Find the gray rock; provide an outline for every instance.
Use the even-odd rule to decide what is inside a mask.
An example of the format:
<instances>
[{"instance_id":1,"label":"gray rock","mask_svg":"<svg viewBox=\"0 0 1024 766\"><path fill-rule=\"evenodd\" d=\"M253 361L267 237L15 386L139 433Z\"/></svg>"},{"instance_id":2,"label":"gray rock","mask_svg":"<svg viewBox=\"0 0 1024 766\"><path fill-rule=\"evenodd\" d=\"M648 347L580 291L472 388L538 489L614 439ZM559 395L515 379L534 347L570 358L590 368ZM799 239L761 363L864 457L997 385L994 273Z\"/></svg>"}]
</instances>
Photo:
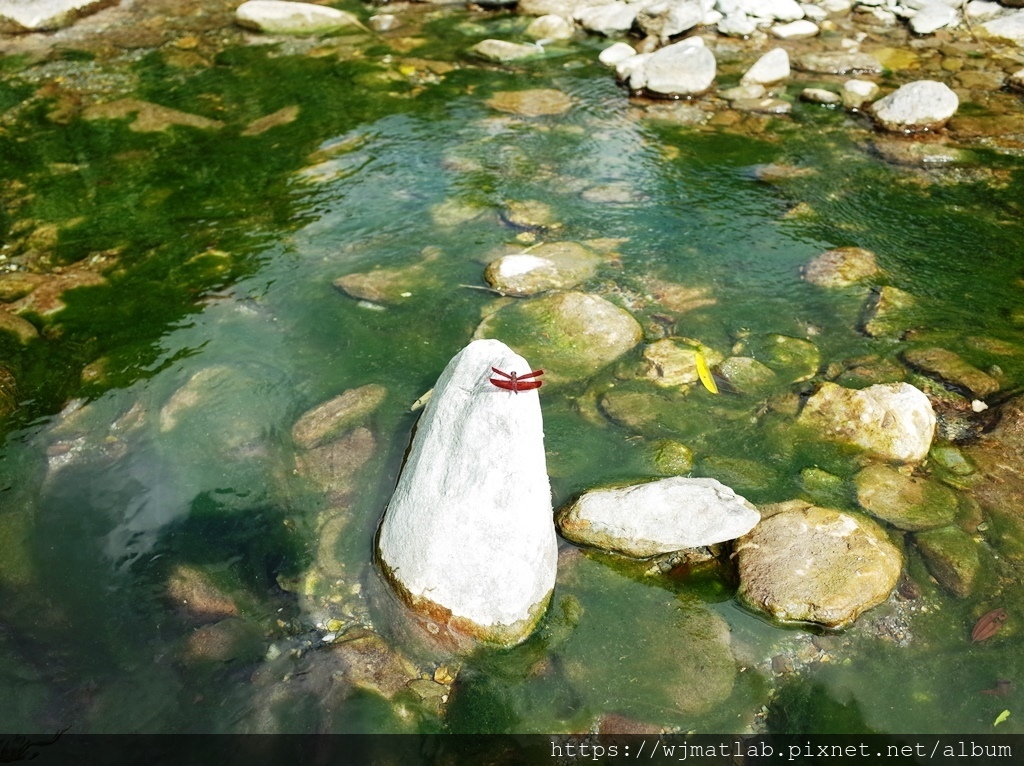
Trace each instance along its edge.
<instances>
[{"instance_id":1,"label":"gray rock","mask_svg":"<svg viewBox=\"0 0 1024 766\"><path fill-rule=\"evenodd\" d=\"M717 23L716 28L719 33L727 36L736 37L748 37L756 31L757 27L754 21L738 10L727 15Z\"/></svg>"},{"instance_id":2,"label":"gray rock","mask_svg":"<svg viewBox=\"0 0 1024 766\"><path fill-rule=\"evenodd\" d=\"M956 518L958 505L956 495L951 489L931 480L907 475L887 466L874 464L860 471L854 479L858 503L871 514L901 529L915 531L935 528L951 524Z\"/></svg>"},{"instance_id":3,"label":"gray rock","mask_svg":"<svg viewBox=\"0 0 1024 766\"><path fill-rule=\"evenodd\" d=\"M769 388L777 383L777 376L775 372L765 365L750 357L740 357L734 356L724 360L716 369L716 373L728 383L730 388L739 393L752 393Z\"/></svg>"},{"instance_id":4,"label":"gray rock","mask_svg":"<svg viewBox=\"0 0 1024 766\"><path fill-rule=\"evenodd\" d=\"M790 77L790 63L788 54L784 48L775 48L762 55L747 71L741 78L741 84L759 84L766 85L778 82Z\"/></svg>"},{"instance_id":5,"label":"gray rock","mask_svg":"<svg viewBox=\"0 0 1024 766\"><path fill-rule=\"evenodd\" d=\"M307 3L278 0L249 0L239 5L235 12L235 19L240 26L271 34L299 35L326 34L350 28L367 30L365 26L353 14L328 7Z\"/></svg>"},{"instance_id":6,"label":"gray rock","mask_svg":"<svg viewBox=\"0 0 1024 766\"><path fill-rule=\"evenodd\" d=\"M687 41L683 41L660 49L651 55L644 69L646 90L653 94L671 97L699 95L707 91L713 83L716 73L716 61L712 52L702 45L696 45Z\"/></svg>"},{"instance_id":7,"label":"gray rock","mask_svg":"<svg viewBox=\"0 0 1024 766\"><path fill-rule=\"evenodd\" d=\"M760 518L756 508L732 490L714 479L674 477L626 487L586 491L575 502L558 511L557 523L562 535L571 541L636 558L644 558L685 548L693 548L731 540L750 531Z\"/></svg>"},{"instance_id":8,"label":"gray rock","mask_svg":"<svg viewBox=\"0 0 1024 766\"><path fill-rule=\"evenodd\" d=\"M795 501L782 505L779 511L765 518L747 535L737 542L740 583L738 597L752 608L785 622L811 622L834 628L844 627L854 622L861 613L885 600L898 581L902 565L901 554L876 524L863 517Z\"/></svg>"},{"instance_id":9,"label":"gray rock","mask_svg":"<svg viewBox=\"0 0 1024 766\"><path fill-rule=\"evenodd\" d=\"M872 113L876 121L884 128L891 131L913 132L941 128L955 113L959 104L959 99L953 91L945 85L935 81L923 80L906 84L872 105Z\"/></svg>"},{"instance_id":10,"label":"gray rock","mask_svg":"<svg viewBox=\"0 0 1024 766\"><path fill-rule=\"evenodd\" d=\"M811 283L823 287L846 287L860 283L877 276L880 272L874 252L856 247L842 247L827 251L817 256L800 270L802 278Z\"/></svg>"},{"instance_id":11,"label":"gray rock","mask_svg":"<svg viewBox=\"0 0 1024 766\"><path fill-rule=\"evenodd\" d=\"M807 72L833 74L864 73L881 73L883 68L880 62L870 54L859 52L833 51L829 52L811 53L804 54L796 59L795 66L799 70Z\"/></svg>"},{"instance_id":12,"label":"gray rock","mask_svg":"<svg viewBox=\"0 0 1024 766\"><path fill-rule=\"evenodd\" d=\"M543 426L537 391L507 392L488 383L492 366L521 373L531 369L525 360L498 340L474 341L455 356L442 373L420 419L401 475L380 527L378 548L383 570L401 598L439 639L450 637L451 645L461 646L463 635L506 646L524 641L542 617L555 584L557 550L543 442ZM502 434L502 449L492 449L494 434Z\"/></svg>"},{"instance_id":13,"label":"gray rock","mask_svg":"<svg viewBox=\"0 0 1024 766\"><path fill-rule=\"evenodd\" d=\"M880 458L902 463L918 463L927 456L935 432L936 418L929 399L923 392L907 383L879 384L860 390L847 389L826 381L808 400L797 421L812 428L820 438L854 445Z\"/></svg>"}]
</instances>

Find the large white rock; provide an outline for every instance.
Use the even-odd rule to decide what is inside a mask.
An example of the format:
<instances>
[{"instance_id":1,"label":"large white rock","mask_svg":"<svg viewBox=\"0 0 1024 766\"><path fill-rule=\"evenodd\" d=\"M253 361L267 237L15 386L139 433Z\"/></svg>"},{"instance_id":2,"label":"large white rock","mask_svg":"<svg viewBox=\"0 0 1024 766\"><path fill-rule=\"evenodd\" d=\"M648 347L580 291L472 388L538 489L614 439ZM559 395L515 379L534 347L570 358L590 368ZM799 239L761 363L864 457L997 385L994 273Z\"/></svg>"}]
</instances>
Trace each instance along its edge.
<instances>
[{"instance_id":1,"label":"large white rock","mask_svg":"<svg viewBox=\"0 0 1024 766\"><path fill-rule=\"evenodd\" d=\"M728 487L711 478L673 477L638 485L589 491L558 513L558 524L562 535L575 542L612 551L636 558L644 558L685 548L698 547L734 539L749 532L761 518L755 507Z\"/></svg>"},{"instance_id":2,"label":"large white rock","mask_svg":"<svg viewBox=\"0 0 1024 766\"><path fill-rule=\"evenodd\" d=\"M338 31L347 27L366 29L354 14L328 7L306 3L281 0L248 0L237 7L235 15L236 21L240 26L271 34L287 34L294 35L323 34Z\"/></svg>"},{"instance_id":3,"label":"large white rock","mask_svg":"<svg viewBox=\"0 0 1024 766\"><path fill-rule=\"evenodd\" d=\"M806 19L801 19L784 24L772 26L769 31L773 36L783 40L807 38L815 36L819 34L819 27L814 23Z\"/></svg>"},{"instance_id":4,"label":"large white rock","mask_svg":"<svg viewBox=\"0 0 1024 766\"><path fill-rule=\"evenodd\" d=\"M617 67L620 63L637 55L636 50L628 44L623 42L617 42L601 51L599 55L599 61L606 66L613 67Z\"/></svg>"},{"instance_id":5,"label":"large white rock","mask_svg":"<svg viewBox=\"0 0 1024 766\"><path fill-rule=\"evenodd\" d=\"M79 17L99 10L107 6L115 4L118 0L0 0L0 32L25 32L57 29L66 26Z\"/></svg>"},{"instance_id":6,"label":"large white rock","mask_svg":"<svg viewBox=\"0 0 1024 766\"><path fill-rule=\"evenodd\" d=\"M603 5L582 7L575 11L573 18L586 30L601 34L610 35L627 31L632 27L640 8L640 4L632 4L616 0Z\"/></svg>"},{"instance_id":7,"label":"large white rock","mask_svg":"<svg viewBox=\"0 0 1024 766\"><path fill-rule=\"evenodd\" d=\"M474 341L454 357L442 373L421 418L397 486L381 524L377 547L385 574L403 600L419 614L435 637L454 632L453 643L466 636L510 646L525 639L543 615L555 584L557 549L543 441L543 426L537 391L508 392L489 383L492 366L521 373L531 370L527 361L496 339Z\"/></svg>"},{"instance_id":8,"label":"large white rock","mask_svg":"<svg viewBox=\"0 0 1024 766\"><path fill-rule=\"evenodd\" d=\"M780 21L792 21L803 18L804 14L796 0L738 0L739 9L748 15L760 18L773 18Z\"/></svg>"},{"instance_id":9,"label":"large white rock","mask_svg":"<svg viewBox=\"0 0 1024 766\"><path fill-rule=\"evenodd\" d=\"M708 90L714 81L716 70L716 61L713 53L703 45L695 45L685 40L662 48L652 54L644 69L647 90L655 94L669 96L683 96L698 95Z\"/></svg>"},{"instance_id":10,"label":"large white rock","mask_svg":"<svg viewBox=\"0 0 1024 766\"><path fill-rule=\"evenodd\" d=\"M916 34L922 35L929 34L941 28L954 24L958 18L958 14L955 9L941 2L931 2L921 7L909 22L910 29Z\"/></svg>"},{"instance_id":11,"label":"large white rock","mask_svg":"<svg viewBox=\"0 0 1024 766\"><path fill-rule=\"evenodd\" d=\"M808 400L798 419L800 423L814 428L821 438L852 444L884 459L905 463L917 463L927 456L935 432L936 418L928 397L921 391L908 383L878 384L859 390L848 389L826 381Z\"/></svg>"},{"instance_id":12,"label":"large white rock","mask_svg":"<svg viewBox=\"0 0 1024 766\"><path fill-rule=\"evenodd\" d=\"M741 84L769 84L778 82L790 77L790 63L787 51L782 48L775 48L760 57L741 78Z\"/></svg>"},{"instance_id":13,"label":"large white rock","mask_svg":"<svg viewBox=\"0 0 1024 766\"><path fill-rule=\"evenodd\" d=\"M959 104L958 96L946 85L936 81L922 80L906 84L887 96L874 103L872 107L873 116L880 125L887 130L909 132L940 128L955 114Z\"/></svg>"},{"instance_id":14,"label":"large white rock","mask_svg":"<svg viewBox=\"0 0 1024 766\"><path fill-rule=\"evenodd\" d=\"M985 35L989 37L1014 43L1018 45L1024 45L1024 11L1018 11L983 23L980 28Z\"/></svg>"},{"instance_id":15,"label":"large white rock","mask_svg":"<svg viewBox=\"0 0 1024 766\"><path fill-rule=\"evenodd\" d=\"M746 37L752 34L756 31L757 27L755 23L741 11L738 10L725 16L717 25L717 29L720 34L736 37Z\"/></svg>"},{"instance_id":16,"label":"large white rock","mask_svg":"<svg viewBox=\"0 0 1024 766\"><path fill-rule=\"evenodd\" d=\"M640 11L636 17L637 26L647 35L653 35L664 41L702 23L705 12L700 0L656 0Z\"/></svg>"}]
</instances>

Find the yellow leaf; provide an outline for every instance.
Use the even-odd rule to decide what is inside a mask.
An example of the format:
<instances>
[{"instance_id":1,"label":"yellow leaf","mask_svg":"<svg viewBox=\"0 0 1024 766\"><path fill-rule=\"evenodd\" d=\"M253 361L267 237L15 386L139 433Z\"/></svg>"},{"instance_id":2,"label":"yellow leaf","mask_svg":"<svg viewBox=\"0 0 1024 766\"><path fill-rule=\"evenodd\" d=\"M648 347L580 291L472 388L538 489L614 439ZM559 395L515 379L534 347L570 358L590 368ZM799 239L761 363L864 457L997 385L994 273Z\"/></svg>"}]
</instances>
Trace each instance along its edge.
<instances>
[{"instance_id":1,"label":"yellow leaf","mask_svg":"<svg viewBox=\"0 0 1024 766\"><path fill-rule=\"evenodd\" d=\"M695 353L696 368L699 378L704 387L713 394L718 394L719 392L703 354L699 349Z\"/></svg>"},{"instance_id":2,"label":"yellow leaf","mask_svg":"<svg viewBox=\"0 0 1024 766\"><path fill-rule=\"evenodd\" d=\"M997 726L1009 718L1010 714L1010 710L1003 710L997 717L994 722L993 727Z\"/></svg>"}]
</instances>

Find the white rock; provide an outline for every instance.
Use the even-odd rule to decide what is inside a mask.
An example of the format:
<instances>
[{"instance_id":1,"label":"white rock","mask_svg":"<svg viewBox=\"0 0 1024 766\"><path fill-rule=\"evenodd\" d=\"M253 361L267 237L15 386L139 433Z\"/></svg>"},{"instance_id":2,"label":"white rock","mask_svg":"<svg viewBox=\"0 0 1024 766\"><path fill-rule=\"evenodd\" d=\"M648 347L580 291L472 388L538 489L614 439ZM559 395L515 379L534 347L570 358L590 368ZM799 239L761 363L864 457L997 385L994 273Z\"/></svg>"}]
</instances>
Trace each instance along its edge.
<instances>
[{"instance_id":1,"label":"white rock","mask_svg":"<svg viewBox=\"0 0 1024 766\"><path fill-rule=\"evenodd\" d=\"M800 7L804 14L805 18L815 22L823 21L828 18L829 12L820 6L809 3L801 3Z\"/></svg>"},{"instance_id":2,"label":"white rock","mask_svg":"<svg viewBox=\"0 0 1024 766\"><path fill-rule=\"evenodd\" d=\"M737 11L725 16L717 25L717 31L721 34L734 37L746 37L752 34L756 31L757 27L754 21L741 11Z\"/></svg>"},{"instance_id":3,"label":"white rock","mask_svg":"<svg viewBox=\"0 0 1024 766\"><path fill-rule=\"evenodd\" d=\"M875 119L887 130L908 132L938 128L945 124L956 112L959 102L955 93L948 86L935 81L923 80L906 84L887 96L874 103L872 108Z\"/></svg>"},{"instance_id":4,"label":"white rock","mask_svg":"<svg viewBox=\"0 0 1024 766\"><path fill-rule=\"evenodd\" d=\"M836 93L829 90L817 88L805 88L800 95L801 99L809 102L828 106L837 105L841 102L841 97Z\"/></svg>"},{"instance_id":5,"label":"white rock","mask_svg":"<svg viewBox=\"0 0 1024 766\"><path fill-rule=\"evenodd\" d=\"M647 35L652 35L658 37L663 41L690 29L697 25L701 22L705 12L699 0L657 0L653 3L645 6L636 16L636 25Z\"/></svg>"},{"instance_id":6,"label":"white rock","mask_svg":"<svg viewBox=\"0 0 1024 766\"><path fill-rule=\"evenodd\" d=\"M747 15L769 19L775 19L779 21L791 21L803 18L803 12L796 0L737 0L740 9Z\"/></svg>"},{"instance_id":7,"label":"white rock","mask_svg":"<svg viewBox=\"0 0 1024 766\"><path fill-rule=\"evenodd\" d=\"M743 13L739 9L738 0L717 0L714 7L725 16L735 13Z\"/></svg>"},{"instance_id":8,"label":"white rock","mask_svg":"<svg viewBox=\"0 0 1024 766\"><path fill-rule=\"evenodd\" d=\"M637 55L636 50L628 44L623 42L617 42L603 50L599 55L599 61L606 66L612 67L616 67L622 62L632 57Z\"/></svg>"},{"instance_id":9,"label":"white rock","mask_svg":"<svg viewBox=\"0 0 1024 766\"><path fill-rule=\"evenodd\" d=\"M807 38L815 36L819 33L819 27L814 23L805 19L801 19L782 25L775 25L769 28L769 32L774 36L780 39L794 39Z\"/></svg>"},{"instance_id":10,"label":"white rock","mask_svg":"<svg viewBox=\"0 0 1024 766\"><path fill-rule=\"evenodd\" d=\"M0 0L0 31L22 32L52 30L65 27L81 16L91 13L113 4L117 0Z\"/></svg>"},{"instance_id":11,"label":"white rock","mask_svg":"<svg viewBox=\"0 0 1024 766\"><path fill-rule=\"evenodd\" d=\"M1005 9L1000 3L987 0L972 0L965 5L964 11L967 18L978 21L986 21L1002 15Z\"/></svg>"},{"instance_id":12,"label":"white rock","mask_svg":"<svg viewBox=\"0 0 1024 766\"><path fill-rule=\"evenodd\" d=\"M642 90L646 85L645 67L650 58L654 54L648 53L638 54L628 59L625 59L616 65L616 74L618 81L627 82L629 88L634 91Z\"/></svg>"},{"instance_id":13,"label":"white rock","mask_svg":"<svg viewBox=\"0 0 1024 766\"><path fill-rule=\"evenodd\" d=\"M1024 92L1024 69L1022 69L1008 76L1006 83L1008 87L1019 92Z\"/></svg>"},{"instance_id":14,"label":"white rock","mask_svg":"<svg viewBox=\"0 0 1024 766\"><path fill-rule=\"evenodd\" d=\"M891 10L879 7L874 8L861 8L866 21L872 21L878 25L887 26L894 26L897 22L897 17Z\"/></svg>"},{"instance_id":15,"label":"white rock","mask_svg":"<svg viewBox=\"0 0 1024 766\"><path fill-rule=\"evenodd\" d=\"M537 40L567 40L573 37L575 29L574 24L560 15L548 14L534 19L525 30L525 34Z\"/></svg>"},{"instance_id":16,"label":"white rock","mask_svg":"<svg viewBox=\"0 0 1024 766\"><path fill-rule=\"evenodd\" d=\"M644 558L685 548L699 547L737 538L749 532L761 519L757 509L730 488L711 478L674 477L638 485L585 492L575 503L558 512L558 526L563 535L572 541L613 551L635 558Z\"/></svg>"},{"instance_id":17,"label":"white rock","mask_svg":"<svg viewBox=\"0 0 1024 766\"><path fill-rule=\"evenodd\" d=\"M498 340L473 341L452 359L441 375L419 421L406 462L380 528L378 549L385 571L409 605L425 615L451 614L448 624L437 627L508 645L524 640L541 617L555 585L557 551L543 441L543 425L537 390L512 393L489 384L492 366L509 371L527 372L529 364Z\"/></svg>"},{"instance_id":18,"label":"white rock","mask_svg":"<svg viewBox=\"0 0 1024 766\"><path fill-rule=\"evenodd\" d=\"M700 26L714 26L724 19L724 15L720 12L716 10L710 10L704 14L700 22Z\"/></svg>"},{"instance_id":19,"label":"white rock","mask_svg":"<svg viewBox=\"0 0 1024 766\"><path fill-rule=\"evenodd\" d=\"M640 4L631 4L616 0L603 5L579 8L574 14L574 19L589 31L607 35L628 31L632 27L640 8Z\"/></svg>"},{"instance_id":20,"label":"white rock","mask_svg":"<svg viewBox=\"0 0 1024 766\"><path fill-rule=\"evenodd\" d=\"M354 14L324 6L298 2L288 2L284 0L249 0L239 5L235 13L236 22L241 26L270 34L292 34L297 35L330 33L348 27L365 28Z\"/></svg>"},{"instance_id":21,"label":"white rock","mask_svg":"<svg viewBox=\"0 0 1024 766\"><path fill-rule=\"evenodd\" d=\"M947 26L954 25L958 18L956 10L940 2L933 2L921 8L909 23L910 29L916 34L925 35Z\"/></svg>"},{"instance_id":22,"label":"white rock","mask_svg":"<svg viewBox=\"0 0 1024 766\"><path fill-rule=\"evenodd\" d=\"M719 95L723 98L730 101L759 99L764 97L767 91L763 84L754 83L737 86L730 88L721 91Z\"/></svg>"},{"instance_id":23,"label":"white rock","mask_svg":"<svg viewBox=\"0 0 1024 766\"><path fill-rule=\"evenodd\" d=\"M668 96L685 96L701 94L710 88L714 80L716 72L716 61L712 52L704 46L684 41L662 48L652 54L644 69L647 90L653 93Z\"/></svg>"},{"instance_id":24,"label":"white rock","mask_svg":"<svg viewBox=\"0 0 1024 766\"><path fill-rule=\"evenodd\" d=\"M852 8L852 4L851 0L821 0L820 6L831 15L843 15L849 13Z\"/></svg>"},{"instance_id":25,"label":"white rock","mask_svg":"<svg viewBox=\"0 0 1024 766\"><path fill-rule=\"evenodd\" d=\"M760 57L741 78L741 84L769 84L781 81L790 76L790 63L787 51L782 48L775 48Z\"/></svg>"},{"instance_id":26,"label":"white rock","mask_svg":"<svg viewBox=\"0 0 1024 766\"><path fill-rule=\"evenodd\" d=\"M1017 12L991 20L982 24L980 28L983 33L989 37L1008 41L1020 45L1024 45L1024 11Z\"/></svg>"},{"instance_id":27,"label":"white rock","mask_svg":"<svg viewBox=\"0 0 1024 766\"><path fill-rule=\"evenodd\" d=\"M935 432L936 418L930 402L924 393L908 383L878 384L859 390L846 389L827 381L808 400L798 419L801 424L809 425L823 438L855 445L883 459L906 463L918 463L927 456Z\"/></svg>"},{"instance_id":28,"label":"white rock","mask_svg":"<svg viewBox=\"0 0 1024 766\"><path fill-rule=\"evenodd\" d=\"M879 93L879 86L875 83L870 81L853 79L845 82L841 94L844 107L848 109L859 109L866 103L873 101Z\"/></svg>"}]
</instances>

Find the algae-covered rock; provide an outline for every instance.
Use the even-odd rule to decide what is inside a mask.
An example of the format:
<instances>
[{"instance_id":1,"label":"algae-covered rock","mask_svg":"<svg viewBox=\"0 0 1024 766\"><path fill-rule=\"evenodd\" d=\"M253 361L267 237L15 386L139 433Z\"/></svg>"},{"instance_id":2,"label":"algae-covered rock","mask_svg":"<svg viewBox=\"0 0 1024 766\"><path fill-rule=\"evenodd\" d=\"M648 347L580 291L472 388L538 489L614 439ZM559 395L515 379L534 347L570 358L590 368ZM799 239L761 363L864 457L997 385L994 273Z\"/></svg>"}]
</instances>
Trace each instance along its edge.
<instances>
[{"instance_id":1,"label":"algae-covered rock","mask_svg":"<svg viewBox=\"0 0 1024 766\"><path fill-rule=\"evenodd\" d=\"M802 277L810 283L824 287L846 287L863 282L874 277L880 272L875 254L868 250L857 247L842 247L827 251L817 256L801 270Z\"/></svg>"},{"instance_id":2,"label":"algae-covered rock","mask_svg":"<svg viewBox=\"0 0 1024 766\"><path fill-rule=\"evenodd\" d=\"M701 473L712 476L733 487L746 492L762 490L773 485L778 480L778 476L773 468L767 462L738 457L711 455L700 460L700 469Z\"/></svg>"},{"instance_id":3,"label":"algae-covered rock","mask_svg":"<svg viewBox=\"0 0 1024 766\"><path fill-rule=\"evenodd\" d=\"M654 449L653 462L659 473L666 475L681 475L686 474L693 469L693 452L684 444L673 440L665 439L654 443Z\"/></svg>"},{"instance_id":4,"label":"algae-covered rock","mask_svg":"<svg viewBox=\"0 0 1024 766\"><path fill-rule=\"evenodd\" d=\"M587 378L634 347L642 339L642 327L631 314L598 296L574 291L551 293L534 299L519 301L504 307L486 317L477 328L474 338L500 338L546 370L546 381L557 382Z\"/></svg>"},{"instance_id":5,"label":"algae-covered rock","mask_svg":"<svg viewBox=\"0 0 1024 766\"><path fill-rule=\"evenodd\" d=\"M827 507L841 507L851 504L853 497L853 491L843 478L815 466L811 466L800 470L800 483L808 498L816 505Z\"/></svg>"},{"instance_id":6,"label":"algae-covered rock","mask_svg":"<svg viewBox=\"0 0 1024 766\"><path fill-rule=\"evenodd\" d=\"M8 506L0 515L0 588L15 589L29 584L36 578L35 566L31 550L31 536L34 526L34 520L31 508L27 506L15 507Z\"/></svg>"},{"instance_id":7,"label":"algae-covered rock","mask_svg":"<svg viewBox=\"0 0 1024 766\"><path fill-rule=\"evenodd\" d=\"M485 39L470 48L470 53L475 56L486 60L501 63L524 60L542 57L544 53L543 48L533 45L514 43L508 41L495 39Z\"/></svg>"},{"instance_id":8,"label":"algae-covered rock","mask_svg":"<svg viewBox=\"0 0 1024 766\"><path fill-rule=\"evenodd\" d=\"M198 623L202 623L237 616L240 611L233 598L216 585L203 571L195 567L180 563L172 572L167 581L166 594L168 601L179 611Z\"/></svg>"},{"instance_id":9,"label":"algae-covered rock","mask_svg":"<svg viewBox=\"0 0 1024 766\"><path fill-rule=\"evenodd\" d=\"M933 374L945 381L968 391L977 397L983 398L1001 389L998 381L965 361L955 353L946 349L933 347L920 349L911 349L904 352L903 357L911 365L927 373Z\"/></svg>"},{"instance_id":10,"label":"algae-covered rock","mask_svg":"<svg viewBox=\"0 0 1024 766\"><path fill-rule=\"evenodd\" d=\"M439 284L440 276L430 270L430 265L439 254L431 251L426 253L421 261L404 267L387 267L343 276L334 280L333 285L339 290L354 298L382 304L398 303L420 293L428 291ZM479 210L472 208L473 215L479 214Z\"/></svg>"},{"instance_id":11,"label":"algae-covered rock","mask_svg":"<svg viewBox=\"0 0 1024 766\"><path fill-rule=\"evenodd\" d=\"M866 335L877 338L901 339L913 326L914 322L912 311L916 302L914 296L898 288L890 286L883 286L870 297L865 308L862 328Z\"/></svg>"},{"instance_id":12,"label":"algae-covered rock","mask_svg":"<svg viewBox=\"0 0 1024 766\"><path fill-rule=\"evenodd\" d=\"M1 363L0 365L0 417L4 417L17 409L18 404L17 383L13 372Z\"/></svg>"},{"instance_id":13,"label":"algae-covered rock","mask_svg":"<svg viewBox=\"0 0 1024 766\"><path fill-rule=\"evenodd\" d=\"M820 364L820 355L817 348L809 341L779 334L754 335L744 340L733 349L735 353L750 357L762 363L775 372L780 383L793 383L810 379L817 374Z\"/></svg>"},{"instance_id":14,"label":"algae-covered rock","mask_svg":"<svg viewBox=\"0 0 1024 766\"><path fill-rule=\"evenodd\" d=\"M643 350L642 361L644 377L660 387L671 388L692 385L699 380L696 358L698 353L702 354L710 367L722 360L721 354L704 345L686 338L664 338L648 345Z\"/></svg>"},{"instance_id":15,"label":"algae-covered rock","mask_svg":"<svg viewBox=\"0 0 1024 766\"><path fill-rule=\"evenodd\" d=\"M955 526L947 526L917 533L914 538L930 572L941 585L958 597L964 598L971 595L981 567L978 546L968 533Z\"/></svg>"},{"instance_id":16,"label":"algae-covered rock","mask_svg":"<svg viewBox=\"0 0 1024 766\"><path fill-rule=\"evenodd\" d=\"M909 476L889 466L874 464L863 469L854 479L859 504L873 515L901 529L913 531L930 529L949 525L956 519L958 507L957 497L954 491L936 482L923 478Z\"/></svg>"},{"instance_id":17,"label":"algae-covered rock","mask_svg":"<svg viewBox=\"0 0 1024 766\"><path fill-rule=\"evenodd\" d=\"M496 110L527 117L534 117L563 114L571 108L573 103L570 97L561 91L553 89L531 89L516 91L503 91L497 92L485 101L487 105Z\"/></svg>"},{"instance_id":18,"label":"algae-covered rock","mask_svg":"<svg viewBox=\"0 0 1024 766\"><path fill-rule=\"evenodd\" d=\"M190 664L205 662L253 661L261 657L265 648L262 633L259 627L246 620L231 617L212 624L196 628L188 637L184 653L184 660Z\"/></svg>"},{"instance_id":19,"label":"algae-covered rock","mask_svg":"<svg viewBox=\"0 0 1024 766\"><path fill-rule=\"evenodd\" d=\"M898 581L902 566L902 556L878 525L863 517L794 501L766 518L747 535L737 541L740 583L738 595L745 604L784 622L812 622L835 628L848 626L864 611L884 601Z\"/></svg>"},{"instance_id":20,"label":"algae-covered rock","mask_svg":"<svg viewBox=\"0 0 1024 766\"><path fill-rule=\"evenodd\" d=\"M654 389L647 384L642 390L636 390L626 386L617 386L605 392L601 397L599 403L601 411L613 421L624 427L640 433L679 432L686 432L692 420L692 415L682 406L683 398L678 392L671 392Z\"/></svg>"},{"instance_id":21,"label":"algae-covered rock","mask_svg":"<svg viewBox=\"0 0 1024 766\"><path fill-rule=\"evenodd\" d=\"M21 344L25 344L39 337L39 333L35 326L27 320L19 316L0 309L0 332L7 332L13 334Z\"/></svg>"},{"instance_id":22,"label":"algae-covered rock","mask_svg":"<svg viewBox=\"0 0 1024 766\"><path fill-rule=\"evenodd\" d=\"M593 276L602 260L596 253L575 242L559 242L543 244L523 252L503 256L490 263L485 272L485 280L500 293L518 296L527 296L550 290L571 288Z\"/></svg>"},{"instance_id":23,"label":"algae-covered rock","mask_svg":"<svg viewBox=\"0 0 1024 766\"><path fill-rule=\"evenodd\" d=\"M812 428L820 438L851 444L884 459L905 463L917 463L927 455L935 432L936 418L928 397L918 389L906 383L880 384L859 390L846 389L832 383L825 383L808 400L798 419L799 423Z\"/></svg>"},{"instance_id":24,"label":"algae-covered rock","mask_svg":"<svg viewBox=\"0 0 1024 766\"><path fill-rule=\"evenodd\" d=\"M778 381L778 376L771 368L750 357L734 356L726 359L716 366L715 372L728 383L729 387L738 393L746 394L753 393L773 387Z\"/></svg>"}]
</instances>

